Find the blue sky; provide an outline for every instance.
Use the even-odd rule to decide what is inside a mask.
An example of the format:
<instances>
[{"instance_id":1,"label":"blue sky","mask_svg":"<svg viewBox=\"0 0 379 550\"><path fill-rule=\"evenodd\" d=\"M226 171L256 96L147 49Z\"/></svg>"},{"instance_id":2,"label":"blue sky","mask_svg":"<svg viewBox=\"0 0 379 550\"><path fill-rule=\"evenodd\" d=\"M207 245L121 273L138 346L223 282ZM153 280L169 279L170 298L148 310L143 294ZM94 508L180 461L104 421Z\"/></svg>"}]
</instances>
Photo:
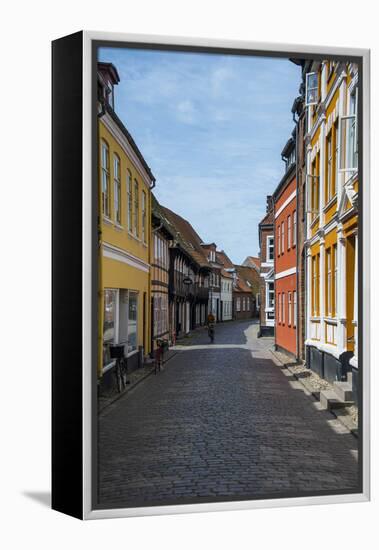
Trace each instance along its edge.
<instances>
[{"instance_id":1,"label":"blue sky","mask_svg":"<svg viewBox=\"0 0 379 550\"><path fill-rule=\"evenodd\" d=\"M266 195L271 194L284 173L284 165L280 153L294 126L291 111L293 100L297 96L300 82L300 69L288 60L283 59L110 48L102 48L99 52L99 60L114 63L120 75L120 82L115 89L115 110L133 136L157 180L155 193L160 203L187 219L205 242L214 242L227 253L234 263L242 263L246 256L258 254L258 224L265 213Z\"/></svg>"}]
</instances>

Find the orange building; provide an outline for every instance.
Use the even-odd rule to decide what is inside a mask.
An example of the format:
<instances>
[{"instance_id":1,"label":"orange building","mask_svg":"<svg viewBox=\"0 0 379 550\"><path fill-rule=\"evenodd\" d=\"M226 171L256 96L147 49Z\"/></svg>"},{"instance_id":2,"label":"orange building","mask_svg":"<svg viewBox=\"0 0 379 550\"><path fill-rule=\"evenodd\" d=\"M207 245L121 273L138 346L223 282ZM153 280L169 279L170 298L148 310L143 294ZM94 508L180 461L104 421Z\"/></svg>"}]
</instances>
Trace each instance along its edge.
<instances>
[{"instance_id":1,"label":"orange building","mask_svg":"<svg viewBox=\"0 0 379 550\"><path fill-rule=\"evenodd\" d=\"M282 157L286 164L285 173L273 195L274 207L274 219L275 251L274 258L276 311L275 336L275 343L276 347L297 356L297 266L296 244L297 240L297 225L296 210L297 200L295 150L295 140L292 136L286 144L282 152Z\"/></svg>"}]
</instances>

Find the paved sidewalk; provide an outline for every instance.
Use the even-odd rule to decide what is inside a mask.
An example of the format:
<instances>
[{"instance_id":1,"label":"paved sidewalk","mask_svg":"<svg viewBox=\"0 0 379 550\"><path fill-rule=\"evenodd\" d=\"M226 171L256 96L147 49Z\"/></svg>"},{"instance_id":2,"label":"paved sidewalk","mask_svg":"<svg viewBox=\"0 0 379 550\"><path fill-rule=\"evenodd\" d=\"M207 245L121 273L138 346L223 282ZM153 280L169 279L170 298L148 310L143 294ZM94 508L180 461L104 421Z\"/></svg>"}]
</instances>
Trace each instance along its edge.
<instances>
[{"instance_id":1,"label":"paved sidewalk","mask_svg":"<svg viewBox=\"0 0 379 550\"><path fill-rule=\"evenodd\" d=\"M121 393L118 393L115 387L98 397L98 412L100 415L111 405L127 394L132 390L141 382L154 373L155 370L153 361L145 363L142 367L127 374L128 383L125 388ZM165 368L165 364L177 353L175 350L169 349L164 356L164 363L163 368Z\"/></svg>"}]
</instances>

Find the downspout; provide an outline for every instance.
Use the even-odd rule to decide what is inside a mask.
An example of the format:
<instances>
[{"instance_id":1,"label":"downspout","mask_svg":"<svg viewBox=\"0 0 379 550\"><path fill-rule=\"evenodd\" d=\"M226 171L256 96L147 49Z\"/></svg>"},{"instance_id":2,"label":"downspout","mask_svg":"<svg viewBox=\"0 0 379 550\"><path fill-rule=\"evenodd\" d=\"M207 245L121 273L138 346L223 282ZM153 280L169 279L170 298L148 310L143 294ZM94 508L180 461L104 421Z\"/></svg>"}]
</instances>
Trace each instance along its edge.
<instances>
[{"instance_id":1,"label":"downspout","mask_svg":"<svg viewBox=\"0 0 379 550\"><path fill-rule=\"evenodd\" d=\"M300 358L299 347L299 318L299 305L300 301L299 296L299 232L299 186L298 145L298 129L299 119L296 120L295 111L293 114L293 120L295 124L295 148L296 178L296 264L296 294L297 298L296 303L296 355L297 362Z\"/></svg>"},{"instance_id":2,"label":"downspout","mask_svg":"<svg viewBox=\"0 0 379 550\"><path fill-rule=\"evenodd\" d=\"M97 226L98 248L98 260L97 269L98 275L97 288L98 292L97 296L98 310L98 334L97 338L98 346L98 370L97 374L99 383L101 378L103 365L103 322L104 308L103 269L103 251L102 228L101 180L99 176L99 159L97 165L97 176L98 180L97 185ZM101 110L98 114L98 121L104 116L105 112L105 106L104 101L100 101L101 106ZM97 129L99 136L99 122L98 122ZM96 155L99 155L98 150Z\"/></svg>"}]
</instances>

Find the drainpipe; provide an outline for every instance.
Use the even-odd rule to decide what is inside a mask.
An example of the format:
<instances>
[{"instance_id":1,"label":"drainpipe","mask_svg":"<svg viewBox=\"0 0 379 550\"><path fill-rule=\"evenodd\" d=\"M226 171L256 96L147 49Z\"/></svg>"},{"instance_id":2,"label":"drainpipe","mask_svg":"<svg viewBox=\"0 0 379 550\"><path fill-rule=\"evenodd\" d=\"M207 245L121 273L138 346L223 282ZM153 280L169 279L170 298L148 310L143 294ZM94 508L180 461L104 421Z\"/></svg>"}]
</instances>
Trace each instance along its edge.
<instances>
[{"instance_id":1,"label":"drainpipe","mask_svg":"<svg viewBox=\"0 0 379 550\"><path fill-rule=\"evenodd\" d=\"M299 311L299 305L300 301L299 296L299 268L298 270L299 262L299 190L299 186L298 145L298 127L299 119L296 119L295 112L293 114L293 120L295 124L295 148L296 178L296 264L296 294L297 298L296 303L296 358L298 360L300 359L299 346L299 318L300 320Z\"/></svg>"}]
</instances>

